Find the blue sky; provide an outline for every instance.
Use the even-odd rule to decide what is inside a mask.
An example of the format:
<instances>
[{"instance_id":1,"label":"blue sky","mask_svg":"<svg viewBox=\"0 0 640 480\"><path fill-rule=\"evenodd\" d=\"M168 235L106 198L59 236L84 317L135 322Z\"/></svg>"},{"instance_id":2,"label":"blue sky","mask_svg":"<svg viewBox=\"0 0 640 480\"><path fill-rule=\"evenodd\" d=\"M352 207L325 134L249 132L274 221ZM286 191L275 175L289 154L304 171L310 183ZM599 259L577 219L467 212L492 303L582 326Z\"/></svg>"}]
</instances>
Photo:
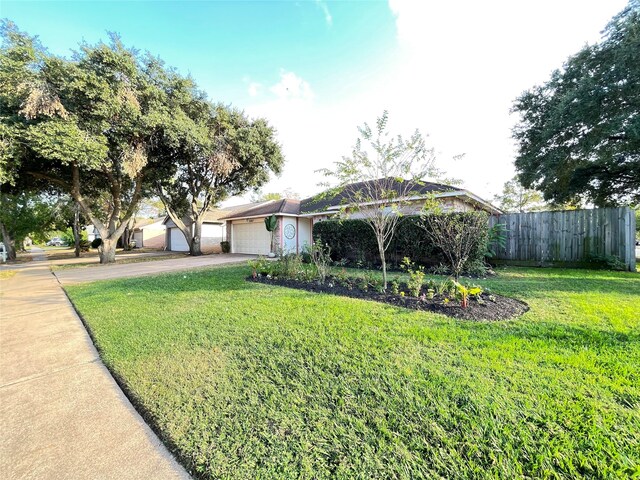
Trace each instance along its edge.
<instances>
[{"instance_id":1,"label":"blue sky","mask_svg":"<svg viewBox=\"0 0 640 480\"><path fill-rule=\"evenodd\" d=\"M1 15L17 23L21 29L39 36L43 44L53 53L65 55L81 40L92 43L105 38L107 31L118 32L126 44L155 54L184 73L190 73L213 98L243 105L250 101L247 84L256 79L266 83L277 83L281 69L293 71L302 78L313 78L315 94L334 98L350 94L349 90L357 87L373 62L386 63L393 55L396 44L394 18L386 2L335 3L329 8L325 3L310 1L286 2L228 2L184 1L180 2L124 1L103 2L3 1Z\"/></svg>"},{"instance_id":2,"label":"blue sky","mask_svg":"<svg viewBox=\"0 0 640 480\"><path fill-rule=\"evenodd\" d=\"M472 191L489 200L513 174L514 145L509 133L516 119L508 112L516 95L547 78L552 70L587 42L595 42L608 20L625 6L626 0L457 1L407 0L336 2L311 0L290 2L138 1L93 2L0 0L0 17L15 21L21 29L38 36L51 52L65 56L82 40L92 43L105 38L107 30L119 33L125 44L153 53L184 73L190 73L213 100L233 104L253 116L264 116L275 126L287 161L283 174L266 185L264 191L292 190L304 196L318 191L319 176L313 172L347 155L357 136L356 127L366 121L372 122L386 108L390 113L390 125L395 133L409 133L419 127L437 153L438 165ZM464 153L464 158L453 160L456 155Z\"/></svg>"}]
</instances>

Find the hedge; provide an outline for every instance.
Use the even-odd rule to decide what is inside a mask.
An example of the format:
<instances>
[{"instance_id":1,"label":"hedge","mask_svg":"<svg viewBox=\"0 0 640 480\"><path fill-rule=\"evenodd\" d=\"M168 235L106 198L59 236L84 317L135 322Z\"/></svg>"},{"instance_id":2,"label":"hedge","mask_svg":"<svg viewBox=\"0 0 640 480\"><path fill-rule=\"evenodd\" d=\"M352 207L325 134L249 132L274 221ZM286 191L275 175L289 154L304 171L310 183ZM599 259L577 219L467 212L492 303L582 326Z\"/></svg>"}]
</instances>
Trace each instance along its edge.
<instances>
[{"instance_id":1,"label":"hedge","mask_svg":"<svg viewBox=\"0 0 640 480\"><path fill-rule=\"evenodd\" d=\"M319 239L331 247L331 258L337 262L344 262L349 265L378 266L380 262L377 244L374 233L371 227L365 220L329 220L315 223L313 227L313 236L315 240ZM428 225L428 221L419 216L405 216L400 219L394 236L387 251L387 259L389 264L398 266L405 256L418 264L433 266L444 262L444 258L441 250L430 243L422 225ZM485 253L485 245L478 245L469 263L478 260L483 260ZM466 213L456 212L445 215L467 215Z\"/></svg>"}]
</instances>

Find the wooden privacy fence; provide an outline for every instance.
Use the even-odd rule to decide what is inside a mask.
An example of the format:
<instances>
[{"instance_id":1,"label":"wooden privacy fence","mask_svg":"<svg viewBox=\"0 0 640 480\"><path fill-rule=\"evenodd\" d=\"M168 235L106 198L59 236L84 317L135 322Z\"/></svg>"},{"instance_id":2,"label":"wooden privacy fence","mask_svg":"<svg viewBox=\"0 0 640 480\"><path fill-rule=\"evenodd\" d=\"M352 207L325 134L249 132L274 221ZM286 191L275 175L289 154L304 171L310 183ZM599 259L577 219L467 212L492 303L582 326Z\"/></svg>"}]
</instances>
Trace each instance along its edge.
<instances>
[{"instance_id":1,"label":"wooden privacy fence","mask_svg":"<svg viewBox=\"0 0 640 480\"><path fill-rule=\"evenodd\" d=\"M525 213L514 213L491 216L489 220L490 227L500 222L505 224L507 232L506 247L497 249L496 260L500 263L530 265L587 266L596 259L608 256L615 256L625 263L628 270L635 271L636 267L635 250L635 213L630 207L589 209L569 211L556 211Z\"/></svg>"}]
</instances>

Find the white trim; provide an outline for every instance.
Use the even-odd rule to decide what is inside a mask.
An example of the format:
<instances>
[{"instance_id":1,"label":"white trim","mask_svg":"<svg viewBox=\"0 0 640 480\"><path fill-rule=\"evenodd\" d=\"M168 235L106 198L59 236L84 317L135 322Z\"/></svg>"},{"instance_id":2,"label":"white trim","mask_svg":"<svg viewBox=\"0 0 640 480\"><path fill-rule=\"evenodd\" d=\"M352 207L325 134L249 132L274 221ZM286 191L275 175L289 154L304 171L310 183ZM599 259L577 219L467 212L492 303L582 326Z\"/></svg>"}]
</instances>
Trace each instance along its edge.
<instances>
[{"instance_id":1,"label":"white trim","mask_svg":"<svg viewBox=\"0 0 640 480\"><path fill-rule=\"evenodd\" d=\"M311 213L300 214L299 217L303 218L310 217L325 215L333 215L337 213L336 211L330 211L326 210L328 211L315 212Z\"/></svg>"},{"instance_id":2,"label":"white trim","mask_svg":"<svg viewBox=\"0 0 640 480\"><path fill-rule=\"evenodd\" d=\"M286 217L298 217L302 216L298 214L278 213L271 213L269 214L265 214L249 216L235 217L225 217L224 220L229 221L257 218L264 218L272 216L270 215L274 215L277 217L281 216Z\"/></svg>"}]
</instances>

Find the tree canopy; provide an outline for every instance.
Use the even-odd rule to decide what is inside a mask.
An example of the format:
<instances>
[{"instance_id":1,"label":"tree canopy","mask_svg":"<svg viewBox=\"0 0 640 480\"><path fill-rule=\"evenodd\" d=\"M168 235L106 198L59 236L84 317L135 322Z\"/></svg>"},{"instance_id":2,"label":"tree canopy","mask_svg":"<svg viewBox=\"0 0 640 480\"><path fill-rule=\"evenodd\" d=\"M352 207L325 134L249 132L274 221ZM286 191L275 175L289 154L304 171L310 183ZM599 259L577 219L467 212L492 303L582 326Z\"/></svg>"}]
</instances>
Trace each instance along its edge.
<instances>
[{"instance_id":1,"label":"tree canopy","mask_svg":"<svg viewBox=\"0 0 640 480\"><path fill-rule=\"evenodd\" d=\"M502 193L495 196L495 200L503 211L508 212L526 212L542 210L544 207L543 197L541 193L535 190L525 188L518 182L517 177L504 183Z\"/></svg>"},{"instance_id":2,"label":"tree canopy","mask_svg":"<svg viewBox=\"0 0 640 480\"><path fill-rule=\"evenodd\" d=\"M0 178L3 192L40 191L58 191L68 193L100 232L102 240L101 263L115 261L115 247L137 209L140 199L158 194L158 185L171 186L179 207L195 202L202 206L264 183L270 170L278 172L282 162L279 146L273 139L274 132L263 119L248 120L240 112L212 104L191 78L182 76L155 57L124 46L117 36L111 34L109 42L92 45L83 43L70 59L49 54L36 38L18 30L12 22L4 21L1 31L3 41L0 53Z\"/></svg>"},{"instance_id":3,"label":"tree canopy","mask_svg":"<svg viewBox=\"0 0 640 480\"><path fill-rule=\"evenodd\" d=\"M201 255L200 232L204 215L210 207L230 196L258 188L268 181L270 172L280 173L284 161L280 146L275 138L275 130L263 119L250 119L240 111L223 105L217 105L192 116L192 120L203 130L204 141L182 141L176 151L181 161L174 176L161 178L157 182L157 193L164 203L168 214L184 234L192 255Z\"/></svg>"},{"instance_id":4,"label":"tree canopy","mask_svg":"<svg viewBox=\"0 0 640 480\"><path fill-rule=\"evenodd\" d=\"M541 191L545 200L560 203L586 200L598 206L614 205L640 201L640 1L633 0L608 24L599 43L586 46L567 61L562 69L555 71L547 82L523 93L516 101L512 110L520 114L520 120L512 134L518 144L518 153L515 163L519 180L523 186Z\"/></svg>"},{"instance_id":5,"label":"tree canopy","mask_svg":"<svg viewBox=\"0 0 640 480\"><path fill-rule=\"evenodd\" d=\"M202 96L191 81L164 67L160 60L125 47L116 36L111 36L110 43L82 44L71 60L51 55L32 37L18 30L14 24L5 21L2 31L3 43L0 53L0 121L3 141L9 152L3 159L3 189L54 189L69 193L100 232L104 247L101 263L114 261L115 245L135 210L138 202L156 177L169 174L175 169L176 158L156 154L158 147L179 142L184 137L194 136L199 134L186 112Z\"/></svg>"},{"instance_id":6,"label":"tree canopy","mask_svg":"<svg viewBox=\"0 0 640 480\"><path fill-rule=\"evenodd\" d=\"M16 194L0 193L0 233L10 260L16 260L16 249L22 249L25 238L30 235L36 240L42 240L49 229L55 225L56 218L56 204L54 200L38 195L26 192Z\"/></svg>"}]
</instances>

